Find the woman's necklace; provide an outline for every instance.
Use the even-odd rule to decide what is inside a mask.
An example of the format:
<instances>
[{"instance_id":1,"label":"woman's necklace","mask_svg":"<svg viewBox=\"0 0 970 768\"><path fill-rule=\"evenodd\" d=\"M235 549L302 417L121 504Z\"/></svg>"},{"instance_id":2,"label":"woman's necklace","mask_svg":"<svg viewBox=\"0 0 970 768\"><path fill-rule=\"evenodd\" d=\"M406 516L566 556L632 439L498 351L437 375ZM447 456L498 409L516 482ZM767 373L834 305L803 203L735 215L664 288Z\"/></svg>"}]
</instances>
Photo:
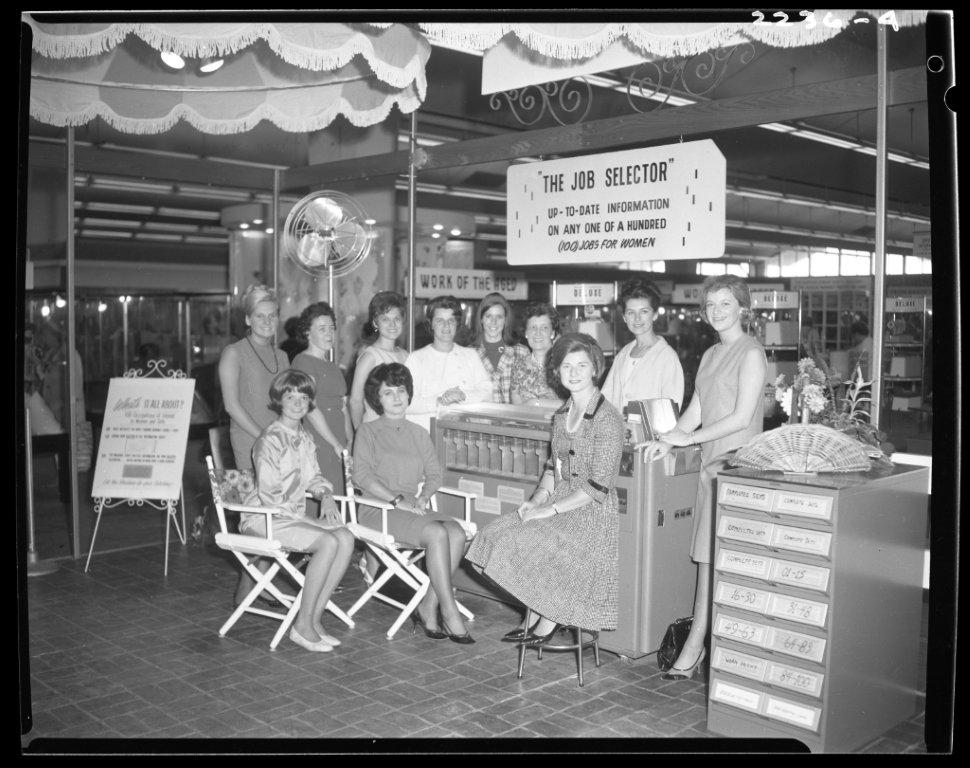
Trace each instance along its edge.
<instances>
[{"instance_id":1,"label":"woman's necklace","mask_svg":"<svg viewBox=\"0 0 970 768\"><path fill-rule=\"evenodd\" d=\"M279 361L274 353L274 358L276 369L272 370L268 367L259 354L252 342L248 333L245 337L249 345L259 361L268 372L275 375L279 372Z\"/></svg>"}]
</instances>

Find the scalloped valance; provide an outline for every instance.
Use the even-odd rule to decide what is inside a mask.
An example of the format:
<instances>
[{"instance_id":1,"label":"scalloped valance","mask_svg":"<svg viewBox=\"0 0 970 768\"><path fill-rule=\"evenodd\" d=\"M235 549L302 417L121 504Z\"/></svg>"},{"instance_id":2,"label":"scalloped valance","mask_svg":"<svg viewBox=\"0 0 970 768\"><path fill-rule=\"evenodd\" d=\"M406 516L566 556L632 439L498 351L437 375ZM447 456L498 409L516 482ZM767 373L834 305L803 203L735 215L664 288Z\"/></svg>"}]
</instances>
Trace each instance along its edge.
<instances>
[{"instance_id":1,"label":"scalloped valance","mask_svg":"<svg viewBox=\"0 0 970 768\"><path fill-rule=\"evenodd\" d=\"M313 23L45 24L25 14L33 45L30 115L39 121L59 126L82 125L99 116L118 131L145 134L167 131L182 118L204 133L225 134L249 130L265 118L289 133L323 129L340 114L359 127L382 122L395 104L403 114L420 107L426 93L425 67L431 48L420 32L400 24L347 24ZM160 65L156 51L169 50L187 58L228 57L224 66L213 74L203 75L189 67L173 73Z\"/></svg>"},{"instance_id":2,"label":"scalloped valance","mask_svg":"<svg viewBox=\"0 0 970 768\"><path fill-rule=\"evenodd\" d=\"M795 47L818 44L833 38L850 25L861 14L875 20L887 12L882 10L816 10L813 24L795 16L790 24L780 24L769 15L763 23L548 23L420 23L420 27L432 41L468 50L484 51L497 45L506 35L514 34L523 45L542 55L559 59L585 59L596 55L619 40L648 57L691 56L712 49L736 44L745 40L756 41L775 47ZM914 26L925 23L927 11L894 11L898 26Z\"/></svg>"}]
</instances>

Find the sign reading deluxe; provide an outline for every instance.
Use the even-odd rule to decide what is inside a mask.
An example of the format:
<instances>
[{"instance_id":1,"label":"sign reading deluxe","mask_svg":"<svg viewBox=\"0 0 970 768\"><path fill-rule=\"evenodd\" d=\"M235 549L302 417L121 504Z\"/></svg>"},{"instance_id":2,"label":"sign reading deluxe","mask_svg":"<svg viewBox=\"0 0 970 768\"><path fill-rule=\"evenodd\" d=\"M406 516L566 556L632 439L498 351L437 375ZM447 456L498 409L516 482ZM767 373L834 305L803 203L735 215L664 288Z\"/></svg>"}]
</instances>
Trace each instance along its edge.
<instances>
[{"instance_id":1,"label":"sign reading deluxe","mask_svg":"<svg viewBox=\"0 0 970 768\"><path fill-rule=\"evenodd\" d=\"M725 206L726 160L712 140L707 140L510 166L507 173L507 260L512 265L620 261L696 259L718 259L723 256L725 237Z\"/></svg>"},{"instance_id":2,"label":"sign reading deluxe","mask_svg":"<svg viewBox=\"0 0 970 768\"><path fill-rule=\"evenodd\" d=\"M525 300L528 296L528 285L523 273L497 273L487 270L452 269L429 267L415 267L415 297L427 299L445 294L464 299L479 299L493 292L500 292L507 300Z\"/></svg>"},{"instance_id":3,"label":"sign reading deluxe","mask_svg":"<svg viewBox=\"0 0 970 768\"><path fill-rule=\"evenodd\" d=\"M181 494L181 484L195 384L195 380L186 378L112 378L110 382L92 489L92 497L144 499L178 499Z\"/></svg>"}]
</instances>

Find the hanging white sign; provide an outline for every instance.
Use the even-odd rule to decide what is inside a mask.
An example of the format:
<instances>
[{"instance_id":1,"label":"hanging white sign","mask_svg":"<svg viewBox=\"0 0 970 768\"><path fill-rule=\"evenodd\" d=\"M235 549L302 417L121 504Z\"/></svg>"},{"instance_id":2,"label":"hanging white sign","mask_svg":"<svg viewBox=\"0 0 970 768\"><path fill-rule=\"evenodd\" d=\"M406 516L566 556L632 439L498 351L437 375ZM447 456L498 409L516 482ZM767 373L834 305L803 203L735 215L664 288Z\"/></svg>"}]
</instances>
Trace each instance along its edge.
<instances>
[{"instance_id":1,"label":"hanging white sign","mask_svg":"<svg viewBox=\"0 0 970 768\"><path fill-rule=\"evenodd\" d=\"M534 264L697 259L714 260L724 256L726 160L712 140L706 140L510 166L507 172L507 261L514 265Z\"/></svg>"},{"instance_id":2,"label":"hanging white sign","mask_svg":"<svg viewBox=\"0 0 970 768\"><path fill-rule=\"evenodd\" d=\"M555 306L580 306L609 304L614 300L615 290L615 283L588 283L568 284L556 283L555 298Z\"/></svg>"},{"instance_id":3,"label":"hanging white sign","mask_svg":"<svg viewBox=\"0 0 970 768\"><path fill-rule=\"evenodd\" d=\"M109 386L92 490L92 497L144 499L178 499L181 494L181 484L195 384L195 380L186 378L111 378Z\"/></svg>"},{"instance_id":4,"label":"hanging white sign","mask_svg":"<svg viewBox=\"0 0 970 768\"><path fill-rule=\"evenodd\" d=\"M489 270L457 269L430 267L415 267L415 297L426 299L442 295L451 295L457 298L480 299L490 293L499 292L508 300L526 300L528 296L528 284L523 273L497 273Z\"/></svg>"},{"instance_id":5,"label":"hanging white sign","mask_svg":"<svg viewBox=\"0 0 970 768\"><path fill-rule=\"evenodd\" d=\"M797 309L799 305L799 293L795 291L780 291L750 290L751 309Z\"/></svg>"}]
</instances>

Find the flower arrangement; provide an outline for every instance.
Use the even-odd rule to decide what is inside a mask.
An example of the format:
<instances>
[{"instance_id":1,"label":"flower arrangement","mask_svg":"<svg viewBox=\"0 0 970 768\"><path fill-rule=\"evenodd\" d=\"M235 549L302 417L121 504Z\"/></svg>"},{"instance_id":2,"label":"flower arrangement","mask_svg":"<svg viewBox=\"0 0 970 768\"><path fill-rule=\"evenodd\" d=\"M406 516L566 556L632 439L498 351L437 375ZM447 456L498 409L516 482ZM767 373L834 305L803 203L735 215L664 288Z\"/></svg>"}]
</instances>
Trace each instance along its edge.
<instances>
[{"instance_id":1,"label":"flower arrangement","mask_svg":"<svg viewBox=\"0 0 970 768\"><path fill-rule=\"evenodd\" d=\"M875 380L867 381L862 376L861 367L857 365L850 380L840 382L841 376L837 370L828 374L818 369L812 358L803 358L798 363L798 371L790 387L785 385L785 375L779 375L775 382L775 397L789 417L789 423L795 423L797 417L803 423L816 423L828 426L864 444L883 457L894 451L894 446L886 441L886 434L871 424L867 406ZM846 389L841 401L836 397L835 386L840 383L845 384Z\"/></svg>"}]
</instances>

